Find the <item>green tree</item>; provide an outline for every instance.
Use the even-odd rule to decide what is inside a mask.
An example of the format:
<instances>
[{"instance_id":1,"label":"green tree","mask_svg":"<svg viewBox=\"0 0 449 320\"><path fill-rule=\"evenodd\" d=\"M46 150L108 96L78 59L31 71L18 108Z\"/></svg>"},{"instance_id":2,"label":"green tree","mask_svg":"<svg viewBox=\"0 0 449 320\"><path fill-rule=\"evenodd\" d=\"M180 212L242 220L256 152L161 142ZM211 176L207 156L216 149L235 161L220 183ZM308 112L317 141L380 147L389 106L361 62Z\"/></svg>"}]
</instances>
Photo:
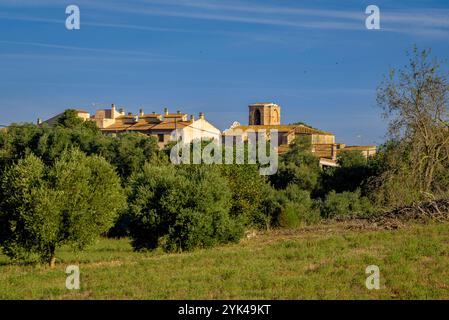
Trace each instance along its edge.
<instances>
[{"instance_id":1,"label":"green tree","mask_svg":"<svg viewBox=\"0 0 449 320\"><path fill-rule=\"evenodd\" d=\"M139 133L127 133L115 137L109 147L113 150L109 150L107 158L112 164L116 166L119 174L122 178L126 179L131 176L132 173L140 171L146 162L151 162L155 163L160 162L164 162L159 156L159 154L156 139Z\"/></svg>"},{"instance_id":2,"label":"green tree","mask_svg":"<svg viewBox=\"0 0 449 320\"><path fill-rule=\"evenodd\" d=\"M294 184L304 190L311 192L317 187L320 171L319 164L319 160L311 151L311 143L309 137L297 137L294 142L286 153L282 155L279 165L278 172L270 177L270 179L274 187L278 189L285 189L290 184Z\"/></svg>"},{"instance_id":3,"label":"green tree","mask_svg":"<svg viewBox=\"0 0 449 320\"><path fill-rule=\"evenodd\" d=\"M366 185L370 180L373 177L378 173L377 164L373 157L366 159L360 151L346 151L339 154L337 159L338 167L334 167L323 170L320 175L320 186L318 194L321 197L333 190L340 193L347 191L353 192L360 189L365 196L366 190Z\"/></svg>"},{"instance_id":4,"label":"green tree","mask_svg":"<svg viewBox=\"0 0 449 320\"><path fill-rule=\"evenodd\" d=\"M208 165L153 166L146 163L142 172L133 176L130 181L129 209L132 217L131 232L132 244L135 249L153 249L161 245L167 251L190 250L199 247L209 247L219 243L224 243L238 240L243 234L243 224L237 219L231 219L229 214L231 194L226 179L222 177L219 170L216 166Z\"/></svg>"},{"instance_id":5,"label":"green tree","mask_svg":"<svg viewBox=\"0 0 449 320\"><path fill-rule=\"evenodd\" d=\"M265 196L266 188L270 188L265 177L260 175L258 165L239 164L234 164L232 165L224 165L220 166L221 171L223 176L226 178L231 191L231 205L230 212L231 216L237 219L240 219L241 223L248 227L263 228L267 228L270 223L270 218L263 212L263 203Z\"/></svg>"},{"instance_id":6,"label":"green tree","mask_svg":"<svg viewBox=\"0 0 449 320\"><path fill-rule=\"evenodd\" d=\"M1 130L0 131L0 162L6 167L12 164L30 154L36 149L36 146L43 129L33 124L13 124L6 128Z\"/></svg>"},{"instance_id":7,"label":"green tree","mask_svg":"<svg viewBox=\"0 0 449 320\"><path fill-rule=\"evenodd\" d=\"M379 177L381 187L386 190L379 190L385 195L392 195L386 205L397 206L408 204L412 201L423 200L429 195L436 197L448 197L448 186L445 180L438 179L447 171L449 160L449 82L447 74L447 70L443 70L441 62L431 57L430 50L419 51L416 47L408 54L410 62L403 68L398 70L392 69L378 88L377 99L378 104L384 111L383 116L389 121L389 138L396 142L395 148L391 150L388 159L390 161L389 168L383 175ZM408 197L405 193L413 194L413 197Z\"/></svg>"},{"instance_id":8,"label":"green tree","mask_svg":"<svg viewBox=\"0 0 449 320\"><path fill-rule=\"evenodd\" d=\"M120 181L113 168L104 159L97 156L89 157L77 149L71 149L63 152L53 166L47 166L37 157L33 155L27 156L5 172L1 185L0 220L0 243L6 255L14 259L24 259L31 258L36 256L53 267L56 259L55 254L56 248L66 244L70 245L75 249L81 249L92 243L100 234L104 233L113 225L118 213L123 207L125 200Z\"/></svg>"},{"instance_id":9,"label":"green tree","mask_svg":"<svg viewBox=\"0 0 449 320\"><path fill-rule=\"evenodd\" d=\"M353 150L355 151L348 151L340 153L337 158L337 162L341 168L347 168L358 167L366 165L367 161L367 160L362 153L362 152Z\"/></svg>"},{"instance_id":10,"label":"green tree","mask_svg":"<svg viewBox=\"0 0 449 320\"><path fill-rule=\"evenodd\" d=\"M56 125L59 127L70 128L78 128L82 126L84 122L84 120L78 116L78 111L73 109L68 109L63 112L63 114L59 118Z\"/></svg>"}]
</instances>

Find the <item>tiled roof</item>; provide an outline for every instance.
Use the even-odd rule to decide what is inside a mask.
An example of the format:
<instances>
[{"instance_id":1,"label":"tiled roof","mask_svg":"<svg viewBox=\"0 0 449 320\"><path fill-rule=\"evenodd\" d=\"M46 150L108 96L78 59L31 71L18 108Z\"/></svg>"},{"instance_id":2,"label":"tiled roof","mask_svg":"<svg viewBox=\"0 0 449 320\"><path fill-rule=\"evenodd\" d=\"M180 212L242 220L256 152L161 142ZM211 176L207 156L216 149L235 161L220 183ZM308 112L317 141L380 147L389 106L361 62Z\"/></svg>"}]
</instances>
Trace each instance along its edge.
<instances>
[{"instance_id":1,"label":"tiled roof","mask_svg":"<svg viewBox=\"0 0 449 320\"><path fill-rule=\"evenodd\" d=\"M190 121L180 121L176 122L172 121L163 121L163 122L156 124L150 129L155 130L173 130L177 128L183 128L192 124L194 122Z\"/></svg>"},{"instance_id":2,"label":"tiled roof","mask_svg":"<svg viewBox=\"0 0 449 320\"><path fill-rule=\"evenodd\" d=\"M263 130L276 129L281 132L286 132L293 131L298 134L315 134L330 135L334 135L331 133L319 130L303 125L251 125L245 126L241 125L235 127L231 130L229 132L232 136L232 130L237 130L239 129L243 131L250 130L258 131L259 130Z\"/></svg>"},{"instance_id":3,"label":"tiled roof","mask_svg":"<svg viewBox=\"0 0 449 320\"><path fill-rule=\"evenodd\" d=\"M162 116L161 114L145 114L141 116L138 117L141 118L158 118Z\"/></svg>"},{"instance_id":4,"label":"tiled roof","mask_svg":"<svg viewBox=\"0 0 449 320\"><path fill-rule=\"evenodd\" d=\"M116 123L100 130L104 131L125 131L133 125L131 124Z\"/></svg>"},{"instance_id":5,"label":"tiled roof","mask_svg":"<svg viewBox=\"0 0 449 320\"><path fill-rule=\"evenodd\" d=\"M125 119L133 119L136 117L133 115L122 115L118 116L115 118L116 120Z\"/></svg>"},{"instance_id":6,"label":"tiled roof","mask_svg":"<svg viewBox=\"0 0 449 320\"><path fill-rule=\"evenodd\" d=\"M192 121L180 121L176 122L170 121L164 121L159 123L153 124L155 123L149 123L145 121L140 121L133 124L128 124L121 122L113 124L106 128L102 129L104 131L131 131L154 130L172 130L179 129L183 128L192 124Z\"/></svg>"},{"instance_id":7,"label":"tiled roof","mask_svg":"<svg viewBox=\"0 0 449 320\"><path fill-rule=\"evenodd\" d=\"M166 118L181 118L187 116L187 114L167 114L163 116Z\"/></svg>"},{"instance_id":8,"label":"tiled roof","mask_svg":"<svg viewBox=\"0 0 449 320\"><path fill-rule=\"evenodd\" d=\"M333 135L332 133L316 129L303 125L297 125L299 126L295 126L294 131L295 129L295 133L301 133L316 134L329 135Z\"/></svg>"},{"instance_id":9,"label":"tiled roof","mask_svg":"<svg viewBox=\"0 0 449 320\"><path fill-rule=\"evenodd\" d=\"M144 130L148 130L154 127L156 125L153 123L149 123L145 121L139 121L139 122L132 125L128 128L128 130L137 131Z\"/></svg>"}]
</instances>

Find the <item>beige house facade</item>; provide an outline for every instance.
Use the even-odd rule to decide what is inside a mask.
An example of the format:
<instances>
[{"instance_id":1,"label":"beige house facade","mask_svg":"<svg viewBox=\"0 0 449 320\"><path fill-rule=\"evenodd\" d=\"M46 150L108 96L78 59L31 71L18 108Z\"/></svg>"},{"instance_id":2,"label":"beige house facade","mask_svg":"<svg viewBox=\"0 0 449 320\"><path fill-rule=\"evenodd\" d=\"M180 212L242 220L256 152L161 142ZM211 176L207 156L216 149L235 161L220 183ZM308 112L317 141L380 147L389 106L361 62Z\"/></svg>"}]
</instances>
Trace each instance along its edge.
<instances>
[{"instance_id":1,"label":"beige house facade","mask_svg":"<svg viewBox=\"0 0 449 320\"><path fill-rule=\"evenodd\" d=\"M130 112L127 115L124 108L117 109L113 103L110 109L102 109L96 110L95 114L91 116L87 111L76 109L79 117L86 121L94 121L99 129L106 134L119 134L129 132L136 132L155 137L160 148L164 148L169 142L182 140L185 143L189 143L197 139L204 140L212 140L219 141L221 136L221 131L206 120L204 113L200 112L197 120L193 115L186 114L179 111L170 114L167 107L162 114L152 113L146 114L142 108L137 115ZM48 125L53 126L62 115L62 113L44 122Z\"/></svg>"}]
</instances>

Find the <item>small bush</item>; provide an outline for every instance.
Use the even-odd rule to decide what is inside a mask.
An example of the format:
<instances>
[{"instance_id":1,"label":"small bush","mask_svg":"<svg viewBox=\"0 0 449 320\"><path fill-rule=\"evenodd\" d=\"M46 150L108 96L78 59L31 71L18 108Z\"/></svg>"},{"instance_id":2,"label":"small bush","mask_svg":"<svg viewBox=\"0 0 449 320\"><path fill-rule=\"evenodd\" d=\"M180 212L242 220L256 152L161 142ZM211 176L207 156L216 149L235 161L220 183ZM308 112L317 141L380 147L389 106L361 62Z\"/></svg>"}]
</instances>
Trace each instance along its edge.
<instances>
[{"instance_id":1,"label":"small bush","mask_svg":"<svg viewBox=\"0 0 449 320\"><path fill-rule=\"evenodd\" d=\"M323 217L328 218L342 218L367 217L375 213L375 208L368 198L361 196L359 189L354 192L348 192L336 193L335 191L331 191L326 197L321 210Z\"/></svg>"},{"instance_id":2,"label":"small bush","mask_svg":"<svg viewBox=\"0 0 449 320\"><path fill-rule=\"evenodd\" d=\"M295 228L302 225L306 225L318 222L320 219L320 215L317 209L314 201L310 197L310 193L302 189L296 185L290 185L284 190L276 191L275 189L266 200L264 206L270 211L269 214L272 218L272 224L278 227Z\"/></svg>"}]
</instances>

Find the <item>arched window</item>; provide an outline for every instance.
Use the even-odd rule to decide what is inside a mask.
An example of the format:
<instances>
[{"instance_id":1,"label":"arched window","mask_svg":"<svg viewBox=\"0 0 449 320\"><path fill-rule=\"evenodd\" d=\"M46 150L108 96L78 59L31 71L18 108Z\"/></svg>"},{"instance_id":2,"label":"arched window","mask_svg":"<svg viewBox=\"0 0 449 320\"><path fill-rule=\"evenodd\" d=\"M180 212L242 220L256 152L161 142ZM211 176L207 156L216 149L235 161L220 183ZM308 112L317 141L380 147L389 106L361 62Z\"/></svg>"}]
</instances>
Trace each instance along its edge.
<instances>
[{"instance_id":1,"label":"arched window","mask_svg":"<svg viewBox=\"0 0 449 320\"><path fill-rule=\"evenodd\" d=\"M256 109L254 112L254 124L256 125L260 125L261 123L261 113L259 109Z\"/></svg>"}]
</instances>

